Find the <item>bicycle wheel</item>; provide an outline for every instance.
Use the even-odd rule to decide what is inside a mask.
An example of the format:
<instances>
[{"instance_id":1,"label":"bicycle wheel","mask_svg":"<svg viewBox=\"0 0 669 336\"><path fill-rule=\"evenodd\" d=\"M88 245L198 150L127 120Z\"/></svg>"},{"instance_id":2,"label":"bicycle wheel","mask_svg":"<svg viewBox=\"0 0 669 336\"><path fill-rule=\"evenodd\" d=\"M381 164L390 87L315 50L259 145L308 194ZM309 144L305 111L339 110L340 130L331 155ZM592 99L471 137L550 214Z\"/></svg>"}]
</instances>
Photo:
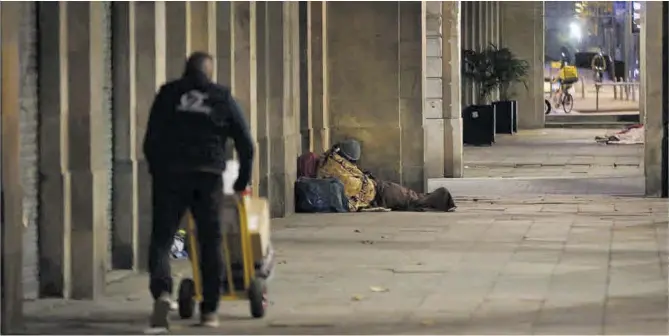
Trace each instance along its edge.
<instances>
[{"instance_id":1,"label":"bicycle wheel","mask_svg":"<svg viewBox=\"0 0 669 336\"><path fill-rule=\"evenodd\" d=\"M562 106L564 110L564 112L568 114L569 113L572 111L574 101L573 100L573 96L569 93L565 93L562 100Z\"/></svg>"},{"instance_id":2,"label":"bicycle wheel","mask_svg":"<svg viewBox=\"0 0 669 336\"><path fill-rule=\"evenodd\" d=\"M551 104L548 99L545 99L545 114L548 115L551 111L552 109Z\"/></svg>"}]
</instances>

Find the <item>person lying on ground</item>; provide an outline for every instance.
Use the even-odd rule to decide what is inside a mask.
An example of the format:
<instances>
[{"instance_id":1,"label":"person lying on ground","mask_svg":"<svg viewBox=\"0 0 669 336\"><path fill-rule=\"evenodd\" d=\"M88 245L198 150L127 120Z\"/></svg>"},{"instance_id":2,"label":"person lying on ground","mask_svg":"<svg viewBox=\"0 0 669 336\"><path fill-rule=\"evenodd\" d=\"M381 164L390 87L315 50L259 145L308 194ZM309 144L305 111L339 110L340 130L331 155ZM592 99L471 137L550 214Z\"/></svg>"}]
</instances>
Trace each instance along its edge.
<instances>
[{"instance_id":1,"label":"person lying on ground","mask_svg":"<svg viewBox=\"0 0 669 336\"><path fill-rule=\"evenodd\" d=\"M376 178L372 173L361 169L357 164L361 154L360 144L355 140L346 140L335 145L322 156L317 174L319 178L337 178L343 183L346 195L349 200L349 211L363 211L370 208L386 208L395 211L437 211L452 212L457 208L449 191L442 187L429 194L419 193L393 182Z\"/></svg>"}]
</instances>

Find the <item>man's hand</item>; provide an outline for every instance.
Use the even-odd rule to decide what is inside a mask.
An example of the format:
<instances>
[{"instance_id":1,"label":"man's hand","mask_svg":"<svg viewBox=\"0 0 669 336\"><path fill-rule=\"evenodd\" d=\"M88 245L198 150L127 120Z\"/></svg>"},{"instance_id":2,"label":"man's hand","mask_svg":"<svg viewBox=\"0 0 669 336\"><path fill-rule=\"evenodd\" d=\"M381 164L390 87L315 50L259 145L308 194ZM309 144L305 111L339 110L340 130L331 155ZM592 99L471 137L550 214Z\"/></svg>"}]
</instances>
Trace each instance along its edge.
<instances>
[{"instance_id":1,"label":"man's hand","mask_svg":"<svg viewBox=\"0 0 669 336\"><path fill-rule=\"evenodd\" d=\"M236 194L242 194L247 188L247 184L243 181L238 180L234 182L233 189Z\"/></svg>"}]
</instances>

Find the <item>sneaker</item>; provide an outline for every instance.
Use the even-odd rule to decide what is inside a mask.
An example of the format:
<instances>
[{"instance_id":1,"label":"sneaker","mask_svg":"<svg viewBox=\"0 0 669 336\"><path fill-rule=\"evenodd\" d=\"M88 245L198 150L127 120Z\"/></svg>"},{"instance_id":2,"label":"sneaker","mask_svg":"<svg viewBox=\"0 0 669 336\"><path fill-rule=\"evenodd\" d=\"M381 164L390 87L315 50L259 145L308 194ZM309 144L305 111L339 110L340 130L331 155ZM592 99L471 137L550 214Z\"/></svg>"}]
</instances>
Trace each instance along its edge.
<instances>
[{"instance_id":1,"label":"sneaker","mask_svg":"<svg viewBox=\"0 0 669 336\"><path fill-rule=\"evenodd\" d=\"M160 328L169 329L169 322L168 318L170 313L173 301L170 299L169 295L165 294L160 297L154 301L153 311L151 317L150 323L152 328Z\"/></svg>"},{"instance_id":2,"label":"sneaker","mask_svg":"<svg viewBox=\"0 0 669 336\"><path fill-rule=\"evenodd\" d=\"M213 328L217 328L219 325L219 319L217 314L215 313L205 313L207 314L202 314L201 317L200 325L203 327Z\"/></svg>"}]
</instances>

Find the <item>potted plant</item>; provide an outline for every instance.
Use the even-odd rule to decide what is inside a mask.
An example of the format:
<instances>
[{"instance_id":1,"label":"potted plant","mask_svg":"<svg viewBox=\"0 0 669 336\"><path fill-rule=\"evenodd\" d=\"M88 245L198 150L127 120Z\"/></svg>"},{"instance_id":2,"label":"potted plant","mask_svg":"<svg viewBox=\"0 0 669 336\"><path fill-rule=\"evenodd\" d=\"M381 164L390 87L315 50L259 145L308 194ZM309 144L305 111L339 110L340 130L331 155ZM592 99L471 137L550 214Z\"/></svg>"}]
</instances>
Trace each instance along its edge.
<instances>
[{"instance_id":1,"label":"potted plant","mask_svg":"<svg viewBox=\"0 0 669 336\"><path fill-rule=\"evenodd\" d=\"M474 85L475 100L475 104L467 106L463 109L463 140L465 144L482 145L489 145L494 142L495 128L495 115L494 108L490 103L491 97L498 85L497 79L494 75L494 70L492 60L494 50L488 47L481 51L471 50L464 50L462 57L462 79Z\"/></svg>"},{"instance_id":2,"label":"potted plant","mask_svg":"<svg viewBox=\"0 0 669 336\"><path fill-rule=\"evenodd\" d=\"M515 83L521 83L528 89L526 79L528 75L530 67L527 61L519 59L507 48L500 48L491 44L489 47L491 56L491 60L493 71L493 75L498 83L499 93L500 100L493 103L496 115L496 132L512 134L517 131L517 102L511 98L510 87Z\"/></svg>"}]
</instances>

